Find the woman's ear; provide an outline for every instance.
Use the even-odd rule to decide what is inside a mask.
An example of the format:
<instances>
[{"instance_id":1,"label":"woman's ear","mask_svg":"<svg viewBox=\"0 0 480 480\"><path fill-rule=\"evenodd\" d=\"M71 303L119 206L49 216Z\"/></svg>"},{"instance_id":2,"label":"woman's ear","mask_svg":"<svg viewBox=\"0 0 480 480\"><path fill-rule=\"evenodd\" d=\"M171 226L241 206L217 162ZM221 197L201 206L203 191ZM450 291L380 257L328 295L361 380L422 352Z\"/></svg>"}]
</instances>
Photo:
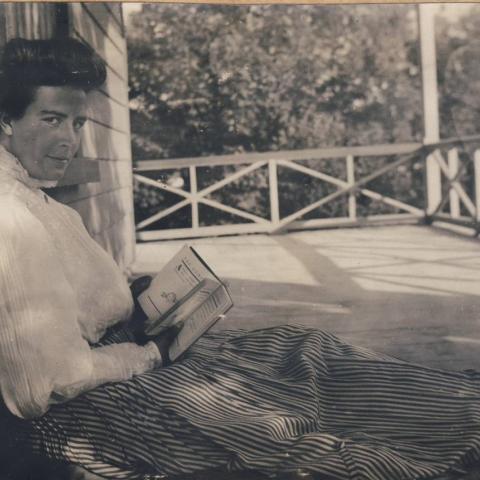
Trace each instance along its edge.
<instances>
[{"instance_id":1,"label":"woman's ear","mask_svg":"<svg viewBox=\"0 0 480 480\"><path fill-rule=\"evenodd\" d=\"M6 114L0 113L0 130L7 135L10 136L13 134L11 123L9 118Z\"/></svg>"}]
</instances>

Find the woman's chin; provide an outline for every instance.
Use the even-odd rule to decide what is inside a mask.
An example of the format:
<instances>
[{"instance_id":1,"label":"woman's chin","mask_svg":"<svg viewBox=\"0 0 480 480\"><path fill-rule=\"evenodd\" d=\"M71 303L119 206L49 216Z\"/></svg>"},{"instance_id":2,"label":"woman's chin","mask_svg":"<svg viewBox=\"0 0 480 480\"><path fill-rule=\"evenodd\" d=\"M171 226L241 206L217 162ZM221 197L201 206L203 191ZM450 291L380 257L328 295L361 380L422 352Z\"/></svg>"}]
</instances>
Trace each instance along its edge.
<instances>
[{"instance_id":1,"label":"woman's chin","mask_svg":"<svg viewBox=\"0 0 480 480\"><path fill-rule=\"evenodd\" d=\"M50 180L54 181L58 181L62 179L64 177L65 173L65 171L61 171L63 172L58 172L58 173L54 175L52 174L49 179Z\"/></svg>"},{"instance_id":2,"label":"woman's chin","mask_svg":"<svg viewBox=\"0 0 480 480\"><path fill-rule=\"evenodd\" d=\"M66 166L61 166L51 169L50 168L47 172L46 171L43 179L46 180L53 181L57 181L61 180L64 176L68 165Z\"/></svg>"}]
</instances>

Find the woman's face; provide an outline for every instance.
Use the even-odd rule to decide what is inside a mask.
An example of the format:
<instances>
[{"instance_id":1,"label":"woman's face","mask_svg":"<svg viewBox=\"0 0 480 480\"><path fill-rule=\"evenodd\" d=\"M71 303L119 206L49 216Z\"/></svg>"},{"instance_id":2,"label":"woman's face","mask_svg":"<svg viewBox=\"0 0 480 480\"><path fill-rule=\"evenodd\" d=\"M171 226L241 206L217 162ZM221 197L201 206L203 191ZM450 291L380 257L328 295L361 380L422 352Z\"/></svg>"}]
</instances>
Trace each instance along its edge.
<instances>
[{"instance_id":1,"label":"woman's face","mask_svg":"<svg viewBox=\"0 0 480 480\"><path fill-rule=\"evenodd\" d=\"M28 107L24 115L19 119L10 121L10 128L7 134L9 138L8 146L11 153L17 157L31 177L44 180L59 180L63 175L79 146L81 129L86 120L86 93L82 90L66 87L56 87L42 86L37 89L34 100Z\"/></svg>"}]
</instances>

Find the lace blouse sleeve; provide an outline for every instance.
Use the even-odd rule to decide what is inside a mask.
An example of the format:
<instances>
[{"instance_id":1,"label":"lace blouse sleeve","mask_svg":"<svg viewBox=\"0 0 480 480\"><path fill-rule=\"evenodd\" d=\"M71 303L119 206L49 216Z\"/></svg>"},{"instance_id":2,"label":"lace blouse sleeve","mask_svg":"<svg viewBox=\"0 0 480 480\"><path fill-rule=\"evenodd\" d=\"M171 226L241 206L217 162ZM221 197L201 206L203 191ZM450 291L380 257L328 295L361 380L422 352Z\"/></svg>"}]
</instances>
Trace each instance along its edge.
<instances>
[{"instance_id":1,"label":"lace blouse sleeve","mask_svg":"<svg viewBox=\"0 0 480 480\"><path fill-rule=\"evenodd\" d=\"M42 415L53 401L63 401L104 382L124 380L150 369L158 358L152 348L129 343L100 348L92 350L87 341L83 339L77 320L78 309L73 291L65 276L51 239L41 223L33 216L25 206L12 202L12 206L3 204L0 219L0 389L6 405L13 414L26 418Z\"/></svg>"}]
</instances>

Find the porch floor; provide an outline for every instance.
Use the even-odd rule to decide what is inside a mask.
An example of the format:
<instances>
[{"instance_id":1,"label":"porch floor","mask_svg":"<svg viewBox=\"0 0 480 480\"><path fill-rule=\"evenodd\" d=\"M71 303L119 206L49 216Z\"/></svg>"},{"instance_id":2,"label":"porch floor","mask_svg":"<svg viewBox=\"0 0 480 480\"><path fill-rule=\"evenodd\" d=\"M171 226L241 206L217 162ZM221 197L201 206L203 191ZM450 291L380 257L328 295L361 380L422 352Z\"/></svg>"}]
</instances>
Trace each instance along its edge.
<instances>
[{"instance_id":1,"label":"porch floor","mask_svg":"<svg viewBox=\"0 0 480 480\"><path fill-rule=\"evenodd\" d=\"M229 282L235 306L224 320L214 328L240 328L253 329L288 323L299 323L330 331L349 342L392 355L412 362L443 369L458 370L469 368L480 369L480 241L431 227L404 225L397 226L308 231L275 236L255 235L197 239L189 241L222 278ZM135 275L157 272L180 248L185 240L137 244L137 261L132 268Z\"/></svg>"}]
</instances>

